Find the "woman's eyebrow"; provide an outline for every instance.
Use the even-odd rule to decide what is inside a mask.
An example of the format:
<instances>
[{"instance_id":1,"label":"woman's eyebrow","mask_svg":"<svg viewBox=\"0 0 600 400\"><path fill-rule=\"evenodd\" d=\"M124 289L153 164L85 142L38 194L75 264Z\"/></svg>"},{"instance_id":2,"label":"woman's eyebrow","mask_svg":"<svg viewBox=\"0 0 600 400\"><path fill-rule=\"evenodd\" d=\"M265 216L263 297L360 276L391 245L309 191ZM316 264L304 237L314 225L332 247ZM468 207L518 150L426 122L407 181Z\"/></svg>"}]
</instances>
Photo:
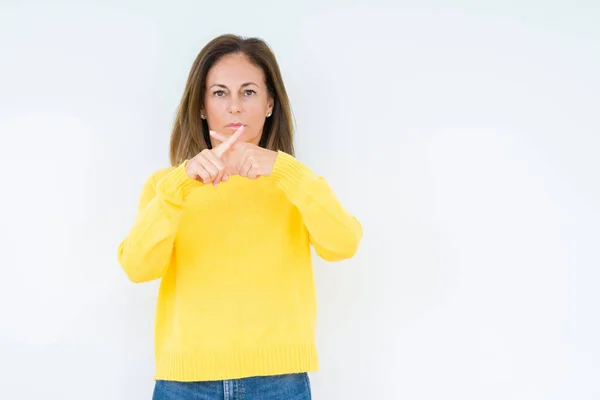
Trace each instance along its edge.
<instances>
[{"instance_id":1,"label":"woman's eyebrow","mask_svg":"<svg viewBox=\"0 0 600 400\"><path fill-rule=\"evenodd\" d=\"M251 85L259 86L256 83L252 82L246 82L242 84L241 87L245 87ZM220 84L216 83L218 84L214 84L209 88L212 88L214 86L220 87L225 89L229 89L228 88L227 86L223 84Z\"/></svg>"}]
</instances>

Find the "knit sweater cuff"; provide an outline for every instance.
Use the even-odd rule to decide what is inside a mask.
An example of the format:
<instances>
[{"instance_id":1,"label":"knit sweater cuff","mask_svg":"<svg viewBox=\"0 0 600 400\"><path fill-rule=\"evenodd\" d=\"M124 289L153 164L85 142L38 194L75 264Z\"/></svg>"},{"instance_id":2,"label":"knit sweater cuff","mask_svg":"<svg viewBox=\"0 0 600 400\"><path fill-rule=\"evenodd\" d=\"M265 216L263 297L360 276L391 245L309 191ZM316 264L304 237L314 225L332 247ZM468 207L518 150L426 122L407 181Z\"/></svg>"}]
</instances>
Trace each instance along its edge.
<instances>
[{"instance_id":1,"label":"knit sweater cuff","mask_svg":"<svg viewBox=\"0 0 600 400\"><path fill-rule=\"evenodd\" d=\"M311 169L290 155L282 151L279 151L271 174L272 179L278 184L280 188L286 192L292 192L296 190L301 182L307 178L313 178L315 176Z\"/></svg>"},{"instance_id":2,"label":"knit sweater cuff","mask_svg":"<svg viewBox=\"0 0 600 400\"><path fill-rule=\"evenodd\" d=\"M190 178L186 171L186 166L189 160L186 160L158 181L157 186L156 184L157 193L175 202L181 203L184 202L193 189L203 186L201 182L194 179Z\"/></svg>"}]
</instances>

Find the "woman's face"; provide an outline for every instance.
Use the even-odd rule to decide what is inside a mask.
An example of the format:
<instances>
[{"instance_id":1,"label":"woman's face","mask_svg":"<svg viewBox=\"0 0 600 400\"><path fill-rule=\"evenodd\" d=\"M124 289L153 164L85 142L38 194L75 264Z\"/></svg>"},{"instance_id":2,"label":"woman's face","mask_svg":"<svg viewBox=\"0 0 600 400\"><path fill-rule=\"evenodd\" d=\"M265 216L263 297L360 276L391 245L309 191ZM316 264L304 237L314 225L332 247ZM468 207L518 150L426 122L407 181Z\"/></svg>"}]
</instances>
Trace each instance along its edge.
<instances>
[{"instance_id":1,"label":"woman's face","mask_svg":"<svg viewBox=\"0 0 600 400\"><path fill-rule=\"evenodd\" d=\"M262 69L251 63L245 55L236 53L224 56L212 66L207 75L204 101L205 109L201 111L206 119L210 130L229 136L241 125L245 125L245 131L241 140L251 143L258 144L260 140L265 120L273 109L273 99L269 94L266 86L264 74ZM219 141L211 137L213 147L219 144Z\"/></svg>"}]
</instances>

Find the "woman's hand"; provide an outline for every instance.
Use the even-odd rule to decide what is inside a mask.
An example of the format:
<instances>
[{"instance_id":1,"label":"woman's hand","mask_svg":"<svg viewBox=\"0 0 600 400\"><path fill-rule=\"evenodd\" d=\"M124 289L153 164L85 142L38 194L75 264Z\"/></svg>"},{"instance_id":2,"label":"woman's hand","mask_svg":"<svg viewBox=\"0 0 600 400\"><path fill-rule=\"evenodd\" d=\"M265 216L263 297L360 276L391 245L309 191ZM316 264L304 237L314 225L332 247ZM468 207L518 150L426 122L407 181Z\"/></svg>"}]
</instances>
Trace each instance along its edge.
<instances>
[{"instance_id":1,"label":"woman's hand","mask_svg":"<svg viewBox=\"0 0 600 400\"><path fill-rule=\"evenodd\" d=\"M221 144L212 149L205 149L187 162L186 169L187 174L193 179L200 180L202 183L207 184L212 182L215 187L222 181L228 181L228 171L222 159L225 153L232 148L244 131L244 126L241 126L232 136L223 140Z\"/></svg>"},{"instance_id":2,"label":"woman's hand","mask_svg":"<svg viewBox=\"0 0 600 400\"><path fill-rule=\"evenodd\" d=\"M261 176L267 176L271 174L278 154L276 151L266 149L251 143L237 141L232 144L232 148L222 159L225 163L227 170L231 172L250 179L256 179ZM223 143L226 143L232 139L211 130L210 135Z\"/></svg>"}]
</instances>

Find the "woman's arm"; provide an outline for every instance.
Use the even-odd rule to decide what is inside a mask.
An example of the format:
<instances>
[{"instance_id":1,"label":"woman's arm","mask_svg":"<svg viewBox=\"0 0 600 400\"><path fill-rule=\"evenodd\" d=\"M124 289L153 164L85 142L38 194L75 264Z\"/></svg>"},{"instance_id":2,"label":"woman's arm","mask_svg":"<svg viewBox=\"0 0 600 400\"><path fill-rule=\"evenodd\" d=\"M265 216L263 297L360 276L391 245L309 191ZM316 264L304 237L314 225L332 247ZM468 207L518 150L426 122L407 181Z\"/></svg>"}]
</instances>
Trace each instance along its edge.
<instances>
[{"instance_id":1,"label":"woman's arm","mask_svg":"<svg viewBox=\"0 0 600 400\"><path fill-rule=\"evenodd\" d=\"M279 151L272 171L271 176L293 204L297 207L302 216L310 236L310 240L317 254L326 261L337 261L352 257L356 252L362 236L362 227L358 220L344 209L335 196L331 188L324 178L315 174L306 166L287 153Z\"/></svg>"},{"instance_id":2,"label":"woman's arm","mask_svg":"<svg viewBox=\"0 0 600 400\"><path fill-rule=\"evenodd\" d=\"M128 235L120 244L118 248L118 261L130 279L136 283L145 282L160 278L164 275L170 263L175 235L184 209L184 203L191 190L204 184L189 177L186 171L187 160L185 162L166 173L160 171L152 175L145 184L140 197L136 219Z\"/></svg>"}]
</instances>

